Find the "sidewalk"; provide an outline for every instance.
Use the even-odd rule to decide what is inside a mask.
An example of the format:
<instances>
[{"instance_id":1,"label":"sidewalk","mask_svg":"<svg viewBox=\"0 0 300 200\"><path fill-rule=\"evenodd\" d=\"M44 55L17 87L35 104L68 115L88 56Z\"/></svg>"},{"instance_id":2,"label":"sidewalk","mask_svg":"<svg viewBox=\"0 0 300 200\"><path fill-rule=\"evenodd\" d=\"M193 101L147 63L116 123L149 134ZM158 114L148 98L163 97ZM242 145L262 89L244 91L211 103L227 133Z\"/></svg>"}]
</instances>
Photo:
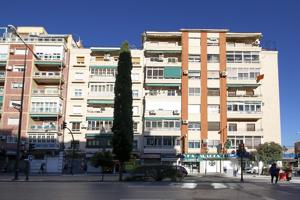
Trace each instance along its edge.
<instances>
[{"instance_id":1,"label":"sidewalk","mask_svg":"<svg viewBox=\"0 0 300 200\"><path fill-rule=\"evenodd\" d=\"M102 180L102 175L100 174L76 174L72 175L66 174L47 174L43 175L37 174L32 174L30 175L29 176L29 182L101 182ZM105 174L104 177L103 181L108 182L117 182L119 177L118 178L118 174ZM14 177L14 174L0 174L0 182L11 182ZM19 180L20 182L25 181L25 177L23 173L19 173Z\"/></svg>"}]
</instances>

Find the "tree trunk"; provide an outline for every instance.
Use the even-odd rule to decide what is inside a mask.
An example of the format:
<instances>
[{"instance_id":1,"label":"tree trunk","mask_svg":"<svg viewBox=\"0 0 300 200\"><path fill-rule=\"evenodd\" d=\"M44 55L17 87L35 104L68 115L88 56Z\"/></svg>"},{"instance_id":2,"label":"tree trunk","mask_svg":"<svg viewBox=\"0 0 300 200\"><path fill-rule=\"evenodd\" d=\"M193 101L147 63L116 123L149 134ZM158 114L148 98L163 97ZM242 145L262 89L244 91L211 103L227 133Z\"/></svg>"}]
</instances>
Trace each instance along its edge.
<instances>
[{"instance_id":1,"label":"tree trunk","mask_svg":"<svg viewBox=\"0 0 300 200\"><path fill-rule=\"evenodd\" d=\"M123 181L123 165L124 163L120 161L119 166L119 181Z\"/></svg>"}]
</instances>

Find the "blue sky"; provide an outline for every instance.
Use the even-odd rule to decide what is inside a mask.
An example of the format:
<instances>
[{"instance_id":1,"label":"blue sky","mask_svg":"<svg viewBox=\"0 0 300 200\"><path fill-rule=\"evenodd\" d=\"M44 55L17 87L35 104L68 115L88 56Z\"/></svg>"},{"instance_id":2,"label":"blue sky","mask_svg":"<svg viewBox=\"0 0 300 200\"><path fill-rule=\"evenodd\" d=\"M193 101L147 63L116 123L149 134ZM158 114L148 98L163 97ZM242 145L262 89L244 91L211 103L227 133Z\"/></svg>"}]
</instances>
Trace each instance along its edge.
<instances>
[{"instance_id":1,"label":"blue sky","mask_svg":"<svg viewBox=\"0 0 300 200\"><path fill-rule=\"evenodd\" d=\"M141 47L141 35L143 31L148 30L170 31L182 28L228 28L232 31L239 32L262 32L264 37L262 44L268 47L276 47L279 51L279 66L281 113L282 141L283 145L292 145L294 141L300 140L300 134L295 133L300 130L300 82L299 78L300 72L300 27L299 23L300 15L300 2L294 1L251 0L253 1L227 0L204 1L200 0L153 0L149 1L135 0L113 0L109 1L89 0L82 1L52 0L47 1L27 0L25 4L18 0L1 1L0 26L11 24L18 26L44 26L49 33L70 33L81 37L85 46L119 46L124 39L137 47Z\"/></svg>"}]
</instances>

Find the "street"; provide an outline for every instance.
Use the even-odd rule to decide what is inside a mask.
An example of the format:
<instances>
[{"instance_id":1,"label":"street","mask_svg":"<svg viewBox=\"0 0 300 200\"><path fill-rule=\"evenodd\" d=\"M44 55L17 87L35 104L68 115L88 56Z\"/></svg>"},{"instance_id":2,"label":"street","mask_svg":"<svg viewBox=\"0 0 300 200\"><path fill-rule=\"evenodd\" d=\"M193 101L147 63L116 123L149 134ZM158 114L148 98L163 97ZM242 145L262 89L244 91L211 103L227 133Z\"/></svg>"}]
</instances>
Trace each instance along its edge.
<instances>
[{"instance_id":1,"label":"street","mask_svg":"<svg viewBox=\"0 0 300 200\"><path fill-rule=\"evenodd\" d=\"M196 200L205 199L240 199L244 200L251 199L262 199L267 200L278 199L296 199L300 194L300 183L294 183L281 182L276 185L270 184L268 179L252 179L241 184L238 179L232 179L224 177L209 176L203 177L188 177L182 182L121 182L109 181L105 182L87 181L78 182L56 181L41 181L24 182L26 181L14 182L8 181L4 182L0 182L0 200L12 200L10 199L19 200L49 200L59 200L61 199L66 200L70 199L75 200L84 200L103 199L107 200L114 199L119 200L136 199L134 200L149 199L153 200L164 199L192 199Z\"/></svg>"}]
</instances>

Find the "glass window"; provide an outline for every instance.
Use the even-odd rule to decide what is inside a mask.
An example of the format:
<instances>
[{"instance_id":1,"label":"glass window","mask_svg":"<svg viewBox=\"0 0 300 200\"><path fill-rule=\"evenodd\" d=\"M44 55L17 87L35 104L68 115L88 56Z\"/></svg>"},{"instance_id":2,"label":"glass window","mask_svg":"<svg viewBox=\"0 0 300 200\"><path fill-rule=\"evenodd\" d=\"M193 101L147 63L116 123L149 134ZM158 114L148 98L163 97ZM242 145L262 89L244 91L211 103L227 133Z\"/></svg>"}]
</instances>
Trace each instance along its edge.
<instances>
[{"instance_id":1,"label":"glass window","mask_svg":"<svg viewBox=\"0 0 300 200\"><path fill-rule=\"evenodd\" d=\"M220 123L218 122L208 122L208 131L220 131Z\"/></svg>"},{"instance_id":2,"label":"glass window","mask_svg":"<svg viewBox=\"0 0 300 200\"><path fill-rule=\"evenodd\" d=\"M188 57L190 63L191 62L196 62L200 63L201 61L201 55L191 54L189 54L189 59Z\"/></svg>"},{"instance_id":3,"label":"glass window","mask_svg":"<svg viewBox=\"0 0 300 200\"><path fill-rule=\"evenodd\" d=\"M255 124L251 123L252 124L248 123L247 126L247 131L255 131Z\"/></svg>"},{"instance_id":4,"label":"glass window","mask_svg":"<svg viewBox=\"0 0 300 200\"><path fill-rule=\"evenodd\" d=\"M237 131L237 124L235 123L229 123L229 127L228 130L231 131Z\"/></svg>"},{"instance_id":5,"label":"glass window","mask_svg":"<svg viewBox=\"0 0 300 200\"><path fill-rule=\"evenodd\" d=\"M210 63L219 63L219 54L207 54L207 62Z\"/></svg>"},{"instance_id":6,"label":"glass window","mask_svg":"<svg viewBox=\"0 0 300 200\"><path fill-rule=\"evenodd\" d=\"M77 56L76 59L77 60L77 64L84 64L84 57L82 56Z\"/></svg>"},{"instance_id":7,"label":"glass window","mask_svg":"<svg viewBox=\"0 0 300 200\"><path fill-rule=\"evenodd\" d=\"M210 96L220 96L220 93L219 88L208 88L207 95Z\"/></svg>"},{"instance_id":8,"label":"glass window","mask_svg":"<svg viewBox=\"0 0 300 200\"><path fill-rule=\"evenodd\" d=\"M72 131L80 131L80 123L82 122L72 122Z\"/></svg>"}]
</instances>

